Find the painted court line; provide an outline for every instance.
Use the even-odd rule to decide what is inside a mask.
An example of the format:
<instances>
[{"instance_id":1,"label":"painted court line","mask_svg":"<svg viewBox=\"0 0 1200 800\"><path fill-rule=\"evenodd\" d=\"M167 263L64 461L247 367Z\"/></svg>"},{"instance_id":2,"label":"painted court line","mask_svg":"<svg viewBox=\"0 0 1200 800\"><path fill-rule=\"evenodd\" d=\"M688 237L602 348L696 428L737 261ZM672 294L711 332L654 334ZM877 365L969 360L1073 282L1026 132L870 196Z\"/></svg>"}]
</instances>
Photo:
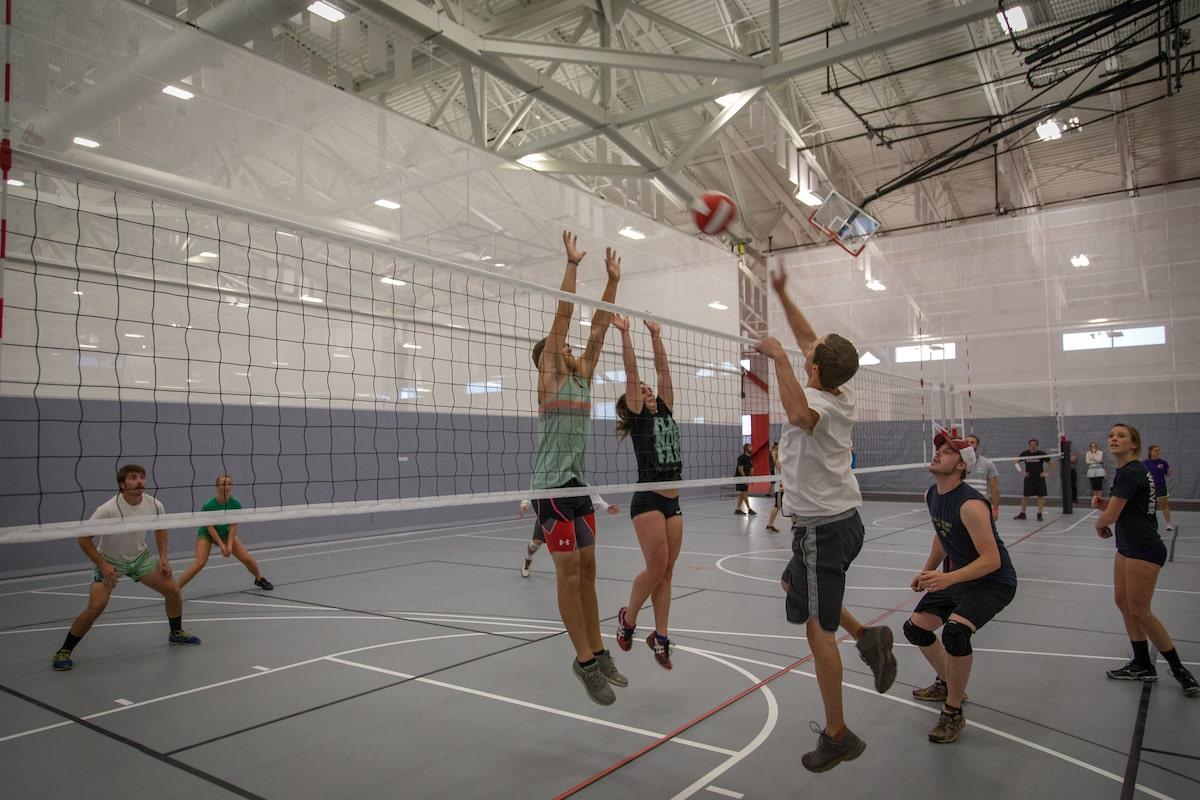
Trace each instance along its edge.
<instances>
[{"instance_id":1,"label":"painted court line","mask_svg":"<svg viewBox=\"0 0 1200 800\"><path fill-rule=\"evenodd\" d=\"M650 738L660 738L663 734L546 706L514 698L433 679L351 661L330 655L325 660L344 665L430 685L501 702L579 721L586 722ZM679 744L725 755L732 756L735 752L727 749L677 737Z\"/></svg>"},{"instance_id":2,"label":"painted court line","mask_svg":"<svg viewBox=\"0 0 1200 800\"><path fill-rule=\"evenodd\" d=\"M734 798L734 800L740 800L744 798L744 794L712 785L704 787L706 791L726 797Z\"/></svg>"}]
</instances>

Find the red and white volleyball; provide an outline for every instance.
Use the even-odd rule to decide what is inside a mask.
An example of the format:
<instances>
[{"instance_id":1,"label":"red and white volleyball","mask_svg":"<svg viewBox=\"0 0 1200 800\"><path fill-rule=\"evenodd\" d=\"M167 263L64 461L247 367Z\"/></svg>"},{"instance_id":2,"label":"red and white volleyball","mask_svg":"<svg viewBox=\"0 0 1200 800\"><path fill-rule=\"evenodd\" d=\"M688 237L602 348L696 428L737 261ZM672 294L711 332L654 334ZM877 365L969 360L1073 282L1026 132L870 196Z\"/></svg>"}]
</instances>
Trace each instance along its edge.
<instances>
[{"instance_id":1,"label":"red and white volleyball","mask_svg":"<svg viewBox=\"0 0 1200 800\"><path fill-rule=\"evenodd\" d=\"M717 235L721 233L736 219L737 213L736 205L728 195L717 191L710 191L702 194L695 199L691 207L691 212L693 220L698 229L707 235Z\"/></svg>"}]
</instances>

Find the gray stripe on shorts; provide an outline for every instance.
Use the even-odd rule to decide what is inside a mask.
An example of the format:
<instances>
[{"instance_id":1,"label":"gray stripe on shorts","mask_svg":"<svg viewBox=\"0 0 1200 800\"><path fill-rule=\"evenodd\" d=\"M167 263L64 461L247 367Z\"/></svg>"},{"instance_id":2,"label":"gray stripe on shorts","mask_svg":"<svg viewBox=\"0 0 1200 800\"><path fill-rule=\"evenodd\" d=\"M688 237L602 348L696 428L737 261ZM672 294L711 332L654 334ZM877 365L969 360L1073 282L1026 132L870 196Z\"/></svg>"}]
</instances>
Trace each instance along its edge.
<instances>
[{"instance_id":1,"label":"gray stripe on shorts","mask_svg":"<svg viewBox=\"0 0 1200 800\"><path fill-rule=\"evenodd\" d=\"M816 530L816 526L803 528L802 545L807 578L808 600L808 613L810 618L817 618L819 623Z\"/></svg>"}]
</instances>

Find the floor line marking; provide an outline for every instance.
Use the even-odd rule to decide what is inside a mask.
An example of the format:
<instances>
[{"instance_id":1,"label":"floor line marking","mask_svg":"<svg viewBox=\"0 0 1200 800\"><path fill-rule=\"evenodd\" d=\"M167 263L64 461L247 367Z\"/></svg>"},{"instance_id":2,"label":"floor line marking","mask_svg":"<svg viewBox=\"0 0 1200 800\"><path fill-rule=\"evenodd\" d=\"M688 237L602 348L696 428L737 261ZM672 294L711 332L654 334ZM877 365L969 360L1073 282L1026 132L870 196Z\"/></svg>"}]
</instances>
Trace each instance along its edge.
<instances>
[{"instance_id":1,"label":"floor line marking","mask_svg":"<svg viewBox=\"0 0 1200 800\"><path fill-rule=\"evenodd\" d=\"M705 790L713 793L727 797L734 798L734 800L741 800L745 794L711 785L704 787Z\"/></svg>"}]
</instances>

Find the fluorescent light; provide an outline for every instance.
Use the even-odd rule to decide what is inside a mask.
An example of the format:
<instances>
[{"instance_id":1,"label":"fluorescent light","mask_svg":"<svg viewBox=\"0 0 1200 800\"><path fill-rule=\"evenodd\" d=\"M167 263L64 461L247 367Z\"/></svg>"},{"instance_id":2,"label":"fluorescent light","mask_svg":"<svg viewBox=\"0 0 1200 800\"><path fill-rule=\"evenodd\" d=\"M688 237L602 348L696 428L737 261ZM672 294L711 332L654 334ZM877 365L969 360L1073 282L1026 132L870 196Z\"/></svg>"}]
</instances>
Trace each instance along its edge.
<instances>
[{"instance_id":1,"label":"fluorescent light","mask_svg":"<svg viewBox=\"0 0 1200 800\"><path fill-rule=\"evenodd\" d=\"M7 180L7 185L15 187L21 187L25 185L25 183L19 180L11 178Z\"/></svg>"},{"instance_id":2,"label":"fluorescent light","mask_svg":"<svg viewBox=\"0 0 1200 800\"><path fill-rule=\"evenodd\" d=\"M1088 320L1088 324L1098 324L1110 322L1110 318L1097 318Z\"/></svg>"},{"instance_id":3,"label":"fluorescent light","mask_svg":"<svg viewBox=\"0 0 1200 800\"><path fill-rule=\"evenodd\" d=\"M502 262L497 262L493 265L496 267L502 267L500 268L506 267L506 264Z\"/></svg>"},{"instance_id":4,"label":"fluorescent light","mask_svg":"<svg viewBox=\"0 0 1200 800\"><path fill-rule=\"evenodd\" d=\"M877 279L872 279L866 283L866 288L867 288L873 291L882 291L886 290L887 286Z\"/></svg>"},{"instance_id":5,"label":"fluorescent light","mask_svg":"<svg viewBox=\"0 0 1200 800\"><path fill-rule=\"evenodd\" d=\"M1020 32L1028 28L1028 22L1023 9L1020 5L998 13L996 15L999 24L1006 33L1013 33Z\"/></svg>"},{"instance_id":6,"label":"fluorescent light","mask_svg":"<svg viewBox=\"0 0 1200 800\"><path fill-rule=\"evenodd\" d=\"M481 261L489 261L493 258L489 255L483 255L479 257Z\"/></svg>"},{"instance_id":7,"label":"fluorescent light","mask_svg":"<svg viewBox=\"0 0 1200 800\"><path fill-rule=\"evenodd\" d=\"M377 206L390 210L395 210L401 208L400 204L390 200L381 198L377 200L373 203Z\"/></svg>"},{"instance_id":8,"label":"fluorescent light","mask_svg":"<svg viewBox=\"0 0 1200 800\"><path fill-rule=\"evenodd\" d=\"M82 296L83 292L79 290L74 290L72 295L78 296Z\"/></svg>"},{"instance_id":9,"label":"fluorescent light","mask_svg":"<svg viewBox=\"0 0 1200 800\"><path fill-rule=\"evenodd\" d=\"M290 232L282 231L275 231L278 235L287 237L292 238L297 238L296 234Z\"/></svg>"},{"instance_id":10,"label":"fluorescent light","mask_svg":"<svg viewBox=\"0 0 1200 800\"><path fill-rule=\"evenodd\" d=\"M618 231L619 234L628 238L635 240L642 240L646 238L645 234L629 226L625 226Z\"/></svg>"},{"instance_id":11,"label":"fluorescent light","mask_svg":"<svg viewBox=\"0 0 1200 800\"><path fill-rule=\"evenodd\" d=\"M1055 140L1061 138L1062 133L1062 129L1056 120L1050 119L1036 126L1036 131L1041 141Z\"/></svg>"},{"instance_id":12,"label":"fluorescent light","mask_svg":"<svg viewBox=\"0 0 1200 800\"><path fill-rule=\"evenodd\" d=\"M138 339L145 339L145 334L130 333L123 334L125 338Z\"/></svg>"},{"instance_id":13,"label":"fluorescent light","mask_svg":"<svg viewBox=\"0 0 1200 800\"><path fill-rule=\"evenodd\" d=\"M323 0L318 0L308 6L308 10L314 14L327 20L334 23L341 21L346 17L344 12Z\"/></svg>"},{"instance_id":14,"label":"fluorescent light","mask_svg":"<svg viewBox=\"0 0 1200 800\"><path fill-rule=\"evenodd\" d=\"M89 148L97 148L101 145L97 141L78 136L73 138L73 142L78 145Z\"/></svg>"},{"instance_id":15,"label":"fluorescent light","mask_svg":"<svg viewBox=\"0 0 1200 800\"><path fill-rule=\"evenodd\" d=\"M250 373L246 372L235 372L236 376L245 377L249 377Z\"/></svg>"},{"instance_id":16,"label":"fluorescent light","mask_svg":"<svg viewBox=\"0 0 1200 800\"><path fill-rule=\"evenodd\" d=\"M284 367L289 366L288 362L283 362L273 361L271 365L276 366Z\"/></svg>"},{"instance_id":17,"label":"fluorescent light","mask_svg":"<svg viewBox=\"0 0 1200 800\"><path fill-rule=\"evenodd\" d=\"M863 366L871 366L881 364L881 360L869 351L865 351L859 358L859 364Z\"/></svg>"},{"instance_id":18,"label":"fluorescent light","mask_svg":"<svg viewBox=\"0 0 1200 800\"><path fill-rule=\"evenodd\" d=\"M728 310L728 306L724 304L719 301L713 301L706 305L710 308L720 311Z\"/></svg>"},{"instance_id":19,"label":"fluorescent light","mask_svg":"<svg viewBox=\"0 0 1200 800\"><path fill-rule=\"evenodd\" d=\"M589 320L585 319L581 319L578 324L583 327L590 327L593 323Z\"/></svg>"},{"instance_id":20,"label":"fluorescent light","mask_svg":"<svg viewBox=\"0 0 1200 800\"><path fill-rule=\"evenodd\" d=\"M533 169L538 169L538 165L544 161L548 160L548 156L544 153L537 152L539 153L532 153L517 159L517 163Z\"/></svg>"},{"instance_id":21,"label":"fluorescent light","mask_svg":"<svg viewBox=\"0 0 1200 800\"><path fill-rule=\"evenodd\" d=\"M1080 268L1090 266L1090 261L1086 254L1071 255L1070 262L1073 267Z\"/></svg>"},{"instance_id":22,"label":"fluorescent light","mask_svg":"<svg viewBox=\"0 0 1200 800\"><path fill-rule=\"evenodd\" d=\"M407 349L413 350L417 350L422 349L422 346L410 342L406 342L402 344L402 348Z\"/></svg>"},{"instance_id":23,"label":"fluorescent light","mask_svg":"<svg viewBox=\"0 0 1200 800\"><path fill-rule=\"evenodd\" d=\"M385 277L380 278L380 282L386 284L390 285L401 286L406 285L404 281L391 277Z\"/></svg>"},{"instance_id":24,"label":"fluorescent light","mask_svg":"<svg viewBox=\"0 0 1200 800\"><path fill-rule=\"evenodd\" d=\"M195 95L191 92L173 85L168 85L162 89L162 93L175 97L182 100L191 100Z\"/></svg>"},{"instance_id":25,"label":"fluorescent light","mask_svg":"<svg viewBox=\"0 0 1200 800\"><path fill-rule=\"evenodd\" d=\"M349 359L351 356L347 354L341 353L333 353L332 355L336 358Z\"/></svg>"},{"instance_id":26,"label":"fluorescent light","mask_svg":"<svg viewBox=\"0 0 1200 800\"><path fill-rule=\"evenodd\" d=\"M741 93L739 92L735 92L720 96L715 99L715 102L723 107L728 107L737 101Z\"/></svg>"},{"instance_id":27,"label":"fluorescent light","mask_svg":"<svg viewBox=\"0 0 1200 800\"><path fill-rule=\"evenodd\" d=\"M149 380L135 380L134 383L137 384L144 385L149 384Z\"/></svg>"},{"instance_id":28,"label":"fluorescent light","mask_svg":"<svg viewBox=\"0 0 1200 800\"><path fill-rule=\"evenodd\" d=\"M81 349L98 349L98 345L80 343L78 346Z\"/></svg>"},{"instance_id":29,"label":"fluorescent light","mask_svg":"<svg viewBox=\"0 0 1200 800\"><path fill-rule=\"evenodd\" d=\"M823 198L808 188L800 187L795 194L796 199L805 205L810 207L819 206L823 203Z\"/></svg>"},{"instance_id":30,"label":"fluorescent light","mask_svg":"<svg viewBox=\"0 0 1200 800\"><path fill-rule=\"evenodd\" d=\"M218 258L219 254L214 252L208 251L204 251L200 253L195 257L202 258Z\"/></svg>"},{"instance_id":31,"label":"fluorescent light","mask_svg":"<svg viewBox=\"0 0 1200 800\"><path fill-rule=\"evenodd\" d=\"M306 294L302 294L299 298L301 302L305 302L319 304L323 304L324 300L322 298Z\"/></svg>"}]
</instances>

